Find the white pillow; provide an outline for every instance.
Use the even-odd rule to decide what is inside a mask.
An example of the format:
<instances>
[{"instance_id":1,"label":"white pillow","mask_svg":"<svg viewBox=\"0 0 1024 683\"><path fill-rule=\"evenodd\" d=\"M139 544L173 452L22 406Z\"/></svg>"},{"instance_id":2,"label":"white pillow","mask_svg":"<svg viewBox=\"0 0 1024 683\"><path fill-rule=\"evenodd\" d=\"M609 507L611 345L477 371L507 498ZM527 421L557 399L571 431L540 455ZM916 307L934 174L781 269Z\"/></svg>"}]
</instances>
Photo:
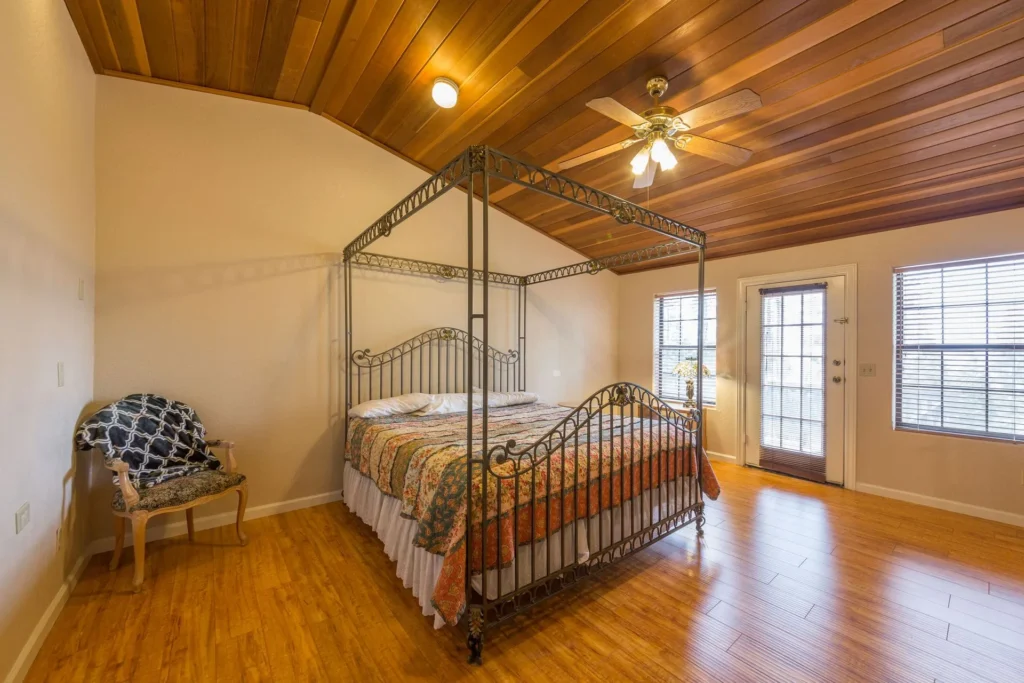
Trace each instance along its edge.
<instances>
[{"instance_id":1,"label":"white pillow","mask_svg":"<svg viewBox=\"0 0 1024 683\"><path fill-rule=\"evenodd\" d=\"M540 399L536 393L521 391L519 392L493 392L488 395L488 407L503 407L536 403Z\"/></svg>"},{"instance_id":2,"label":"white pillow","mask_svg":"<svg viewBox=\"0 0 1024 683\"><path fill-rule=\"evenodd\" d=\"M466 397L466 393L445 393L432 395L429 402L414 413L418 416L439 415L454 413L465 413L467 409ZM473 393L473 410L479 410L482 406L482 395L478 393Z\"/></svg>"},{"instance_id":3,"label":"white pillow","mask_svg":"<svg viewBox=\"0 0 1024 683\"><path fill-rule=\"evenodd\" d=\"M423 393L412 393L388 398L371 400L358 404L349 410L350 417L365 418L373 418L412 413L430 404L432 400L432 395Z\"/></svg>"},{"instance_id":4,"label":"white pillow","mask_svg":"<svg viewBox=\"0 0 1024 683\"><path fill-rule=\"evenodd\" d=\"M437 415L466 412L466 393L461 393L434 394L429 404L416 411L417 416ZM538 395L530 392L489 392L488 397L488 407L503 407L533 403L538 400ZM473 410L481 410L483 403L481 394L474 391L473 398Z\"/></svg>"}]
</instances>

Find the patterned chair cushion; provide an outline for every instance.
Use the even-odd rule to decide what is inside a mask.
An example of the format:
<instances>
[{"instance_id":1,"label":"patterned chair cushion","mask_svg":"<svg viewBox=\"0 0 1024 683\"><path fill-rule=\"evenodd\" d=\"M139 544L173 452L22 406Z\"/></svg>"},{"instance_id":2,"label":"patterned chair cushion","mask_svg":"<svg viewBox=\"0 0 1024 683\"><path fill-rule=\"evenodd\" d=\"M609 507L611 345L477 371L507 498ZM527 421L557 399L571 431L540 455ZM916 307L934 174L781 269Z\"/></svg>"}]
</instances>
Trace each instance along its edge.
<instances>
[{"instance_id":1,"label":"patterned chair cushion","mask_svg":"<svg viewBox=\"0 0 1024 683\"><path fill-rule=\"evenodd\" d=\"M129 465L129 481L140 491L178 477L185 477L199 472L219 469L220 463L212 454L205 439L205 428L194 410L186 404L151 394L132 394L106 406L83 422L75 436L78 450L100 449L109 466L118 459ZM115 474L113 483L119 484Z\"/></svg>"},{"instance_id":2,"label":"patterned chair cushion","mask_svg":"<svg viewBox=\"0 0 1024 683\"><path fill-rule=\"evenodd\" d=\"M239 473L228 473L218 470L206 470L188 476L172 479L145 489L138 490L140 501L126 512L151 511L185 504L200 498L222 492L245 481L246 477ZM112 506L116 512L125 512L125 504L121 490L117 489L113 497Z\"/></svg>"}]
</instances>

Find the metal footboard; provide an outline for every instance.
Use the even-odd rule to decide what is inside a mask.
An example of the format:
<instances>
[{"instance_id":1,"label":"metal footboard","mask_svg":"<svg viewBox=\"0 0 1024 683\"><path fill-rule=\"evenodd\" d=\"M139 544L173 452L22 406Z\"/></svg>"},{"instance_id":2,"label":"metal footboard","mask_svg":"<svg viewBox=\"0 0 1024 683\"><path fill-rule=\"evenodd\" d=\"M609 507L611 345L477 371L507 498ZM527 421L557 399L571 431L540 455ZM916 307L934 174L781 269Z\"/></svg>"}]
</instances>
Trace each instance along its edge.
<instances>
[{"instance_id":1,"label":"metal footboard","mask_svg":"<svg viewBox=\"0 0 1024 683\"><path fill-rule=\"evenodd\" d=\"M599 390L535 443L520 445L511 440L470 458L467 469L466 596L470 661L479 661L485 628L510 618L588 576L640 550L692 521L703 527L702 462L700 451L701 411L677 412L643 387L629 383L616 383Z\"/></svg>"}]
</instances>

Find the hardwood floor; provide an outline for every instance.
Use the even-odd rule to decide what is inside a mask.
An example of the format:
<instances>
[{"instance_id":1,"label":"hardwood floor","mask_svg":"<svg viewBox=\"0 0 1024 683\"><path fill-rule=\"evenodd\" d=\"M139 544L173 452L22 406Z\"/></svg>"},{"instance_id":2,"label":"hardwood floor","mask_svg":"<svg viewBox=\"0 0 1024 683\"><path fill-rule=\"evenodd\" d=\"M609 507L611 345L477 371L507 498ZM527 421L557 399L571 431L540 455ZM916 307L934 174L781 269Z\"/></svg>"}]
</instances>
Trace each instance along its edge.
<instances>
[{"instance_id":1,"label":"hardwood floor","mask_svg":"<svg viewBox=\"0 0 1024 683\"><path fill-rule=\"evenodd\" d=\"M539 680L840 681L1024 681L1024 529L716 463L724 491L720 501L709 505L709 526L702 542L687 528L486 637L483 668L467 666L462 631L434 631L408 590L402 587L373 532L338 503L248 522L249 547L236 546L231 526L198 533L194 546L182 538L150 544L145 592L133 595L131 562L109 574L104 556L94 557L36 659L27 681L454 680L477 678Z\"/></svg>"}]
</instances>

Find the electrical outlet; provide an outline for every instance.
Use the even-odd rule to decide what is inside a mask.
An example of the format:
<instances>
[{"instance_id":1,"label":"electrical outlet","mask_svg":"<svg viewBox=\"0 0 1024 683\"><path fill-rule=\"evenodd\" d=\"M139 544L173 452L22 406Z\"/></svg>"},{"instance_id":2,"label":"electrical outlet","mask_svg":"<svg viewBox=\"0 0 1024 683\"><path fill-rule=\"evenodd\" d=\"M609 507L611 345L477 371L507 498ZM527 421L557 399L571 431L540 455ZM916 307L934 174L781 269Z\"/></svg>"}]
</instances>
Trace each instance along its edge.
<instances>
[{"instance_id":1,"label":"electrical outlet","mask_svg":"<svg viewBox=\"0 0 1024 683\"><path fill-rule=\"evenodd\" d=\"M561 374L560 370L553 370L553 377L560 377L561 375Z\"/></svg>"},{"instance_id":2,"label":"electrical outlet","mask_svg":"<svg viewBox=\"0 0 1024 683\"><path fill-rule=\"evenodd\" d=\"M860 377L876 377L876 365L872 363L860 363L859 366L859 371L858 373Z\"/></svg>"},{"instance_id":3,"label":"electrical outlet","mask_svg":"<svg viewBox=\"0 0 1024 683\"><path fill-rule=\"evenodd\" d=\"M64 365L62 361L58 361L57 368L57 387L64 387Z\"/></svg>"},{"instance_id":4,"label":"electrical outlet","mask_svg":"<svg viewBox=\"0 0 1024 683\"><path fill-rule=\"evenodd\" d=\"M30 504L26 502L16 513L16 534L20 534L28 525L30 521Z\"/></svg>"},{"instance_id":5,"label":"electrical outlet","mask_svg":"<svg viewBox=\"0 0 1024 683\"><path fill-rule=\"evenodd\" d=\"M84 279L79 279L78 282L78 292L77 290L78 299L84 301L85 297L85 284Z\"/></svg>"}]
</instances>

